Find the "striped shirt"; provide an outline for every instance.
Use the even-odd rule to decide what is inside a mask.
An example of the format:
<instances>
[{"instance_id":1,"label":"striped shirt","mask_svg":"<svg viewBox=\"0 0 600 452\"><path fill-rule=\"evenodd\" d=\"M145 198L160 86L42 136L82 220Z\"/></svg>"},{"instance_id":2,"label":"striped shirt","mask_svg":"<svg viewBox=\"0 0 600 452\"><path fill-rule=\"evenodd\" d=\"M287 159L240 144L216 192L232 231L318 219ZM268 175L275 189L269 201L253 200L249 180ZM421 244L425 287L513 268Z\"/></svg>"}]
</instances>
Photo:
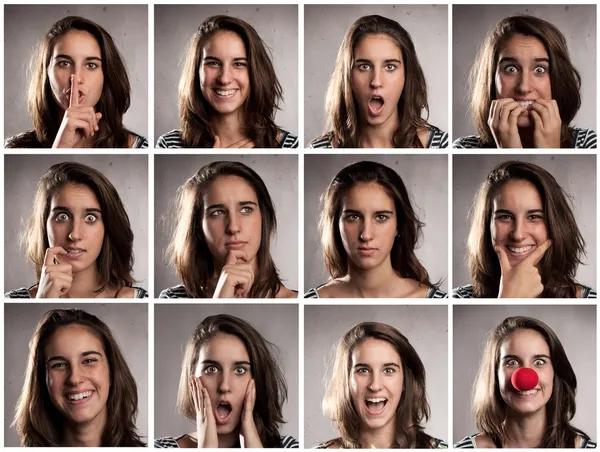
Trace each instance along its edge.
<instances>
[{"instance_id":1,"label":"striped shirt","mask_svg":"<svg viewBox=\"0 0 600 452\"><path fill-rule=\"evenodd\" d=\"M468 285L460 286L452 290L452 298L475 298L473 286L469 283ZM581 298L597 298L597 292L593 289L587 286L581 285L580 286L582 289Z\"/></svg>"},{"instance_id":2,"label":"striped shirt","mask_svg":"<svg viewBox=\"0 0 600 452\"><path fill-rule=\"evenodd\" d=\"M436 286L429 287L429 289L427 294L425 298L448 298L448 294L442 291ZM326 283L318 287L309 289L304 296L304 298L320 298L318 293L318 289L324 286Z\"/></svg>"},{"instance_id":3,"label":"striped shirt","mask_svg":"<svg viewBox=\"0 0 600 452\"><path fill-rule=\"evenodd\" d=\"M178 285L165 289L160 292L159 298L192 298L183 285Z\"/></svg>"},{"instance_id":4,"label":"striped shirt","mask_svg":"<svg viewBox=\"0 0 600 452\"><path fill-rule=\"evenodd\" d=\"M23 287L15 290L10 291L4 294L4 298L13 298L28 299L32 298L29 290L36 286L34 285L28 288ZM132 298L148 298L148 292L142 288L137 287L133 287L134 291L134 294Z\"/></svg>"},{"instance_id":5,"label":"striped shirt","mask_svg":"<svg viewBox=\"0 0 600 452\"><path fill-rule=\"evenodd\" d=\"M475 435L468 436L464 438L452 446L455 448L464 448L471 449L478 448L476 443L475 438L478 434L473 434ZM579 448L597 448L596 442L590 439L589 437L580 435L576 435L581 439L579 446Z\"/></svg>"},{"instance_id":6,"label":"striped shirt","mask_svg":"<svg viewBox=\"0 0 600 452\"><path fill-rule=\"evenodd\" d=\"M337 449L341 449L340 438L330 440L326 442L317 444L313 449L327 449L332 448ZM448 447L447 443L443 440L431 437L430 440L431 449L447 449Z\"/></svg>"},{"instance_id":7,"label":"striped shirt","mask_svg":"<svg viewBox=\"0 0 600 452\"><path fill-rule=\"evenodd\" d=\"M430 126L430 129L428 142L425 148L444 148L448 147L448 133L441 130L434 126ZM333 132L329 132L322 136L315 139L309 143L308 148L333 148L332 142L331 140Z\"/></svg>"},{"instance_id":8,"label":"striped shirt","mask_svg":"<svg viewBox=\"0 0 600 452\"><path fill-rule=\"evenodd\" d=\"M575 144L574 148L597 148L597 139L596 132L590 129L570 128L573 141ZM489 144L482 143L479 136L473 135L462 137L453 142L452 148L495 148L497 147L495 143Z\"/></svg>"},{"instance_id":9,"label":"striped shirt","mask_svg":"<svg viewBox=\"0 0 600 452\"><path fill-rule=\"evenodd\" d=\"M37 139L35 136L35 132L31 131L26 131L13 136L6 139L4 145L5 148L43 148L42 144ZM148 148L148 142L146 138L133 133L135 139L131 149L142 148Z\"/></svg>"},{"instance_id":10,"label":"striped shirt","mask_svg":"<svg viewBox=\"0 0 600 452\"><path fill-rule=\"evenodd\" d=\"M173 149L178 148L184 148L180 129L175 129L160 136L157 141L156 148L169 148ZM298 148L298 137L293 135L279 128L281 135L279 139L280 148Z\"/></svg>"},{"instance_id":11,"label":"striped shirt","mask_svg":"<svg viewBox=\"0 0 600 452\"><path fill-rule=\"evenodd\" d=\"M166 436L168 437L162 437L154 440L154 448L179 448L179 445L174 437ZM281 436L281 445L277 446L277 448L299 448L299 443L294 437L290 436Z\"/></svg>"}]
</instances>

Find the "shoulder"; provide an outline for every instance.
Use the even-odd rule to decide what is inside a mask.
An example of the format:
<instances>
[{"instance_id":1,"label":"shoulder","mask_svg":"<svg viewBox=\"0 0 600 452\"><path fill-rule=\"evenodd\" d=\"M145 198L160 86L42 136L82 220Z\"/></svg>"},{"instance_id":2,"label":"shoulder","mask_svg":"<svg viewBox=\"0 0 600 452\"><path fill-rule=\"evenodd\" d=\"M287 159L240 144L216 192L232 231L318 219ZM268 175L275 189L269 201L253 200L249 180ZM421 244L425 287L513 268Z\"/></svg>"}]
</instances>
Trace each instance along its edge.
<instances>
[{"instance_id":1,"label":"shoulder","mask_svg":"<svg viewBox=\"0 0 600 452\"><path fill-rule=\"evenodd\" d=\"M277 293L275 298L298 298L298 294L297 291L294 291L289 289L282 285Z\"/></svg>"},{"instance_id":2,"label":"shoulder","mask_svg":"<svg viewBox=\"0 0 600 452\"><path fill-rule=\"evenodd\" d=\"M448 133L443 131L438 128L434 126L430 126L429 133L429 138L427 148L448 148Z\"/></svg>"},{"instance_id":3,"label":"shoulder","mask_svg":"<svg viewBox=\"0 0 600 452\"><path fill-rule=\"evenodd\" d=\"M4 298L32 298L28 288L24 287L18 289L12 290L4 294Z\"/></svg>"},{"instance_id":4,"label":"shoulder","mask_svg":"<svg viewBox=\"0 0 600 452\"><path fill-rule=\"evenodd\" d=\"M181 133L181 129L175 129L162 135L158 138L156 146L158 148L182 148L183 146Z\"/></svg>"},{"instance_id":5,"label":"shoulder","mask_svg":"<svg viewBox=\"0 0 600 452\"><path fill-rule=\"evenodd\" d=\"M159 298L191 298L187 291L183 285L178 285L164 290L160 292Z\"/></svg>"},{"instance_id":6,"label":"shoulder","mask_svg":"<svg viewBox=\"0 0 600 452\"><path fill-rule=\"evenodd\" d=\"M452 298L475 298L474 294L473 287L471 284L467 284L469 285L460 286L452 290Z\"/></svg>"},{"instance_id":7,"label":"shoulder","mask_svg":"<svg viewBox=\"0 0 600 452\"><path fill-rule=\"evenodd\" d=\"M577 435L575 444L576 448L597 448L597 443L589 438L587 435L578 433Z\"/></svg>"},{"instance_id":8,"label":"shoulder","mask_svg":"<svg viewBox=\"0 0 600 452\"><path fill-rule=\"evenodd\" d=\"M454 141L452 145L453 148L480 148L484 147L481 140L479 136L473 135L462 137Z\"/></svg>"},{"instance_id":9,"label":"shoulder","mask_svg":"<svg viewBox=\"0 0 600 452\"><path fill-rule=\"evenodd\" d=\"M573 128L572 127L571 131L574 143L574 148L597 148L597 136L595 131L591 129Z\"/></svg>"},{"instance_id":10,"label":"shoulder","mask_svg":"<svg viewBox=\"0 0 600 452\"><path fill-rule=\"evenodd\" d=\"M133 297L134 298L148 298L149 296L148 292L144 289L140 287L133 287L134 292Z\"/></svg>"},{"instance_id":11,"label":"shoulder","mask_svg":"<svg viewBox=\"0 0 600 452\"><path fill-rule=\"evenodd\" d=\"M20 133L5 139L5 143L4 144L5 148L39 148L43 147L41 143L37 140L34 130L24 132Z\"/></svg>"},{"instance_id":12,"label":"shoulder","mask_svg":"<svg viewBox=\"0 0 600 452\"><path fill-rule=\"evenodd\" d=\"M580 298L597 298L597 291L594 289L590 287L584 285L580 285L581 290L581 294Z\"/></svg>"},{"instance_id":13,"label":"shoulder","mask_svg":"<svg viewBox=\"0 0 600 452\"><path fill-rule=\"evenodd\" d=\"M281 148L298 148L298 137L280 128L280 133L278 137L278 141Z\"/></svg>"},{"instance_id":14,"label":"shoulder","mask_svg":"<svg viewBox=\"0 0 600 452\"><path fill-rule=\"evenodd\" d=\"M444 441L440 439L431 437L430 442L431 447L429 448L436 449L448 449L448 444Z\"/></svg>"},{"instance_id":15,"label":"shoulder","mask_svg":"<svg viewBox=\"0 0 600 452\"><path fill-rule=\"evenodd\" d=\"M330 298L332 294L331 291L333 287L335 292L335 287L341 283L337 280L332 280L310 289L305 293L304 298Z\"/></svg>"},{"instance_id":16,"label":"shoulder","mask_svg":"<svg viewBox=\"0 0 600 452\"><path fill-rule=\"evenodd\" d=\"M315 449L336 449L341 448L340 442L340 438L336 438L325 442L320 443L313 447Z\"/></svg>"},{"instance_id":17,"label":"shoulder","mask_svg":"<svg viewBox=\"0 0 600 452\"><path fill-rule=\"evenodd\" d=\"M445 292L441 290L437 286L432 286L429 290L428 289L427 298L448 298L448 294Z\"/></svg>"},{"instance_id":18,"label":"shoulder","mask_svg":"<svg viewBox=\"0 0 600 452\"><path fill-rule=\"evenodd\" d=\"M154 448L179 448L179 446L177 442L174 437L168 436L167 437L163 437L155 439L154 442Z\"/></svg>"},{"instance_id":19,"label":"shoulder","mask_svg":"<svg viewBox=\"0 0 600 452\"><path fill-rule=\"evenodd\" d=\"M311 288L305 293L303 298L320 298L316 288Z\"/></svg>"},{"instance_id":20,"label":"shoulder","mask_svg":"<svg viewBox=\"0 0 600 452\"><path fill-rule=\"evenodd\" d=\"M309 143L308 148L333 148L332 143L332 136L333 132L329 132L327 133L314 139Z\"/></svg>"},{"instance_id":21,"label":"shoulder","mask_svg":"<svg viewBox=\"0 0 600 452\"><path fill-rule=\"evenodd\" d=\"M298 440L291 436L282 436L281 439L281 448L299 448L299 444Z\"/></svg>"},{"instance_id":22,"label":"shoulder","mask_svg":"<svg viewBox=\"0 0 600 452\"><path fill-rule=\"evenodd\" d=\"M146 138L136 134L132 133L130 135L130 144L131 142L130 148L139 149L144 148L148 148L148 142Z\"/></svg>"},{"instance_id":23,"label":"shoulder","mask_svg":"<svg viewBox=\"0 0 600 452\"><path fill-rule=\"evenodd\" d=\"M474 435L468 436L466 437L454 444L453 448L477 448L476 441L475 443L475 438L476 434Z\"/></svg>"}]
</instances>

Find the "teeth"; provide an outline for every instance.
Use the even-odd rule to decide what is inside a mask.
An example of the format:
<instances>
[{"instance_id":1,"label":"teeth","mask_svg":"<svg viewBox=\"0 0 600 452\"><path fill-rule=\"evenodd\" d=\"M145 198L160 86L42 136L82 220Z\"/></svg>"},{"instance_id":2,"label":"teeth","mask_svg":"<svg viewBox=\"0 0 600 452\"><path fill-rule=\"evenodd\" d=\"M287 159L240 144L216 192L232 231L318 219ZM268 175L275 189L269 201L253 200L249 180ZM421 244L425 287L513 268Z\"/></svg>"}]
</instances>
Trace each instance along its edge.
<instances>
[{"instance_id":1,"label":"teeth","mask_svg":"<svg viewBox=\"0 0 600 452\"><path fill-rule=\"evenodd\" d=\"M86 391L88 392L85 392L77 394L69 394L68 396L69 400L74 401L83 400L81 399L87 398L91 396L91 391Z\"/></svg>"},{"instance_id":2,"label":"teeth","mask_svg":"<svg viewBox=\"0 0 600 452\"><path fill-rule=\"evenodd\" d=\"M232 95L237 91L235 90L229 90L225 91L221 90L215 90L218 95L223 96L228 96Z\"/></svg>"},{"instance_id":3,"label":"teeth","mask_svg":"<svg viewBox=\"0 0 600 452\"><path fill-rule=\"evenodd\" d=\"M518 253L516 254L523 253L524 253L530 250L533 246L531 245L523 247L510 247L509 245L508 249L513 253Z\"/></svg>"},{"instance_id":4,"label":"teeth","mask_svg":"<svg viewBox=\"0 0 600 452\"><path fill-rule=\"evenodd\" d=\"M81 253L84 251L79 249L77 250L68 250L68 254L76 254Z\"/></svg>"},{"instance_id":5,"label":"teeth","mask_svg":"<svg viewBox=\"0 0 600 452\"><path fill-rule=\"evenodd\" d=\"M366 401L371 403L375 403L384 402L388 399L385 398L367 398Z\"/></svg>"},{"instance_id":6,"label":"teeth","mask_svg":"<svg viewBox=\"0 0 600 452\"><path fill-rule=\"evenodd\" d=\"M533 101L518 101L520 107L526 108L533 104Z\"/></svg>"},{"instance_id":7,"label":"teeth","mask_svg":"<svg viewBox=\"0 0 600 452\"><path fill-rule=\"evenodd\" d=\"M536 389L532 389L534 390L524 391L518 391L516 392L520 395L531 395L537 393L538 390Z\"/></svg>"}]
</instances>

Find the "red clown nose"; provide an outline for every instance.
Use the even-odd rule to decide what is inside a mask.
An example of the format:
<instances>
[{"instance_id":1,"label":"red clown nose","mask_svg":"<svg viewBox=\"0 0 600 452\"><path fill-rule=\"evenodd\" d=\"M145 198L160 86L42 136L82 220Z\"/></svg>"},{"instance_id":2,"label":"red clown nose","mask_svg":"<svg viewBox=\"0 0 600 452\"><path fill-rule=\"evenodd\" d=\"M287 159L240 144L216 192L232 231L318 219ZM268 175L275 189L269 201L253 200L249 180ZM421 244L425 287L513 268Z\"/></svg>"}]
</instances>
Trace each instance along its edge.
<instances>
[{"instance_id":1,"label":"red clown nose","mask_svg":"<svg viewBox=\"0 0 600 452\"><path fill-rule=\"evenodd\" d=\"M519 368L513 373L511 378L511 382L514 388L519 391L528 391L535 388L539 381L537 372L530 368Z\"/></svg>"}]
</instances>

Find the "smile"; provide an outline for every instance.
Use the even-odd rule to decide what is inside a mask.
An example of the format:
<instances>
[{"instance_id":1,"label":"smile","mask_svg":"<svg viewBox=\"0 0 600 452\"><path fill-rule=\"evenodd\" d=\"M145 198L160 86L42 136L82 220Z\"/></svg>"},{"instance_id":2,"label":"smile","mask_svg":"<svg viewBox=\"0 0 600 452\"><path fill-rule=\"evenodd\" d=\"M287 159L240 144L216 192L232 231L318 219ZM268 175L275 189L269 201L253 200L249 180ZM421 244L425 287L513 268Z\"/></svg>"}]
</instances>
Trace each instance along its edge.
<instances>
[{"instance_id":1,"label":"smile","mask_svg":"<svg viewBox=\"0 0 600 452\"><path fill-rule=\"evenodd\" d=\"M92 391L87 391L82 393L74 394L68 394L67 397L70 401L77 401L88 398L92 395Z\"/></svg>"},{"instance_id":2,"label":"smile","mask_svg":"<svg viewBox=\"0 0 600 452\"><path fill-rule=\"evenodd\" d=\"M381 414L385 408L387 404L388 398L378 397L380 398L366 398L365 403L368 414L375 415Z\"/></svg>"},{"instance_id":3,"label":"smile","mask_svg":"<svg viewBox=\"0 0 600 452\"><path fill-rule=\"evenodd\" d=\"M540 389L531 389L533 390L523 391L516 391L518 395L523 396L527 396L536 394L539 390Z\"/></svg>"},{"instance_id":4,"label":"smile","mask_svg":"<svg viewBox=\"0 0 600 452\"><path fill-rule=\"evenodd\" d=\"M231 90L226 90L214 89L214 92L220 97L227 98L231 97L238 91L237 89Z\"/></svg>"},{"instance_id":5,"label":"smile","mask_svg":"<svg viewBox=\"0 0 600 452\"><path fill-rule=\"evenodd\" d=\"M521 247L517 247L507 246L507 247L511 253L518 254L524 254L530 251L534 246L535 245L529 245L527 246Z\"/></svg>"}]
</instances>

